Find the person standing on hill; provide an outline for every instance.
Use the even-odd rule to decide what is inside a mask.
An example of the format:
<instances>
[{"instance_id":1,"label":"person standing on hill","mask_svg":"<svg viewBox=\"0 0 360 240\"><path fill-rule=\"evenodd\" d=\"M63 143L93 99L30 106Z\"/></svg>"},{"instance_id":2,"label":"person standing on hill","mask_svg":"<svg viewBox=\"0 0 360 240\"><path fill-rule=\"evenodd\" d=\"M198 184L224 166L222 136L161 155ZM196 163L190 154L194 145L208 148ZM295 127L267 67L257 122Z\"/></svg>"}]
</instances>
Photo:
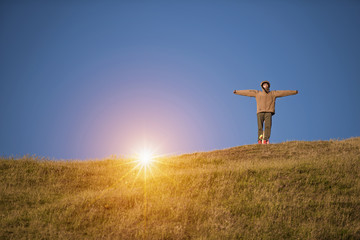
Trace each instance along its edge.
<instances>
[{"instance_id":1,"label":"person standing on hill","mask_svg":"<svg viewBox=\"0 0 360 240\"><path fill-rule=\"evenodd\" d=\"M254 90L234 90L234 94L252 97L256 97L257 107L257 112L258 134L258 144L270 144L269 140L271 132L272 121L272 117L275 113L275 104L276 98L281 97L298 94L298 90L284 90L270 91L270 84L267 80L260 83L262 91ZM265 130L263 131L264 121L265 123Z\"/></svg>"}]
</instances>

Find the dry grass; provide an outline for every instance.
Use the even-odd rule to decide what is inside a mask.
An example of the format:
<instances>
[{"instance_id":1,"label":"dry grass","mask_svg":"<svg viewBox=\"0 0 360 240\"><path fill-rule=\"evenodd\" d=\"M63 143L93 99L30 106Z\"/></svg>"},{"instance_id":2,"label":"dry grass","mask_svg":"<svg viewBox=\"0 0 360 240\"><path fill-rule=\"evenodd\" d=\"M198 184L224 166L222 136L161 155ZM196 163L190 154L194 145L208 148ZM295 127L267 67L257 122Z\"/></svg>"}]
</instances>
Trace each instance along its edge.
<instances>
[{"instance_id":1,"label":"dry grass","mask_svg":"<svg viewBox=\"0 0 360 240\"><path fill-rule=\"evenodd\" d=\"M1 158L0 163L0 239L180 239L360 239L360 137L340 141L290 142L266 146L258 145L250 145L215 151L162 158L147 171L146 182L143 173L135 169L130 159L107 159L99 161L77 161L65 162L26 157L19 159Z\"/></svg>"}]
</instances>

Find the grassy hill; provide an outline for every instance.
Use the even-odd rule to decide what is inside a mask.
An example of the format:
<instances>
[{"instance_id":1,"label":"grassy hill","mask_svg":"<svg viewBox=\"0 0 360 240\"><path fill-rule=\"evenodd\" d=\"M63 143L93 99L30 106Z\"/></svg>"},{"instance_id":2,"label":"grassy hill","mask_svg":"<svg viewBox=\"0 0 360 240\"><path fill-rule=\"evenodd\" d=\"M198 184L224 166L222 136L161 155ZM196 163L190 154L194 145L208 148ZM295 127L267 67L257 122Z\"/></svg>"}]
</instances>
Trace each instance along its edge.
<instances>
[{"instance_id":1,"label":"grassy hill","mask_svg":"<svg viewBox=\"0 0 360 240\"><path fill-rule=\"evenodd\" d=\"M131 159L109 159L89 161L50 161L33 157L18 159L1 158L0 163L0 239L360 239L360 137L340 141L290 142L268 145L250 145L209 152L196 153L157 159L145 172L140 170Z\"/></svg>"}]
</instances>

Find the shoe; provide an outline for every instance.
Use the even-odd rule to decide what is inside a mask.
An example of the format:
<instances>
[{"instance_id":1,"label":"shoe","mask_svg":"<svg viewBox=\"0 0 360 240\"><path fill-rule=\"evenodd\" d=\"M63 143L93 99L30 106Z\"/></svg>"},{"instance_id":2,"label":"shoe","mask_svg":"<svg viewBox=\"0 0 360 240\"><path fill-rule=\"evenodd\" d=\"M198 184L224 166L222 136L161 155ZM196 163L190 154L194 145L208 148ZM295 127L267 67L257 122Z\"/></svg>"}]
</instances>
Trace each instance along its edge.
<instances>
[{"instance_id":1,"label":"shoe","mask_svg":"<svg viewBox=\"0 0 360 240\"><path fill-rule=\"evenodd\" d=\"M262 140L262 144L270 144L269 140Z\"/></svg>"},{"instance_id":2,"label":"shoe","mask_svg":"<svg viewBox=\"0 0 360 240\"><path fill-rule=\"evenodd\" d=\"M264 135L260 135L258 138L258 144L262 144L263 136Z\"/></svg>"}]
</instances>

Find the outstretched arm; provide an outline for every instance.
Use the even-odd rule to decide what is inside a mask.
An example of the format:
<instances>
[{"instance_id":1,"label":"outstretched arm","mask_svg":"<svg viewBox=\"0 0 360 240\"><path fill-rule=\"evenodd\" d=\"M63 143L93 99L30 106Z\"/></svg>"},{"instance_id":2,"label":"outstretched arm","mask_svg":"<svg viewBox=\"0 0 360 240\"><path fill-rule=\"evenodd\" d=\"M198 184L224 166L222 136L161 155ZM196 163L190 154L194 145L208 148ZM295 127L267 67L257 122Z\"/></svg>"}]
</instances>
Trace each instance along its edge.
<instances>
[{"instance_id":1,"label":"outstretched arm","mask_svg":"<svg viewBox=\"0 0 360 240\"><path fill-rule=\"evenodd\" d=\"M244 96L255 97L257 92L259 91L255 90L234 90L234 94L240 95Z\"/></svg>"},{"instance_id":2,"label":"outstretched arm","mask_svg":"<svg viewBox=\"0 0 360 240\"><path fill-rule=\"evenodd\" d=\"M282 97L287 96L294 95L298 94L298 91L296 90L276 90L271 92L273 92L273 95L274 93L276 97Z\"/></svg>"}]
</instances>

